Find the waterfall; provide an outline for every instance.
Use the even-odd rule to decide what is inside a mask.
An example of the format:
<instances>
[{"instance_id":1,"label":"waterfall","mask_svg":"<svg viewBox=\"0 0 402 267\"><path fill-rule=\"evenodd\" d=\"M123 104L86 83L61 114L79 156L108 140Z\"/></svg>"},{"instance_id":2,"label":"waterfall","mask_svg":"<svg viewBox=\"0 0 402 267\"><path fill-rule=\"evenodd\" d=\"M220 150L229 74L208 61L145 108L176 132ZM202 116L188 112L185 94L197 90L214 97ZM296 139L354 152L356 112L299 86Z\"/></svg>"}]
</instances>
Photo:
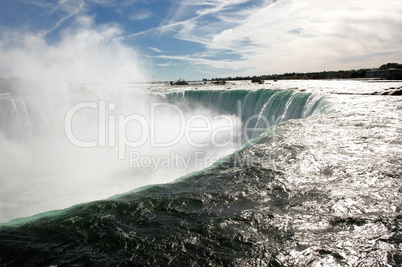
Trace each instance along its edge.
<instances>
[{"instance_id":1,"label":"waterfall","mask_svg":"<svg viewBox=\"0 0 402 267\"><path fill-rule=\"evenodd\" d=\"M108 92L65 93L21 94L7 93L0 95L0 176L0 222L15 218L66 207L87 201L102 199L146 185L171 182L181 176L210 166L222 157L232 153L249 141L257 137L269 127L290 119L304 118L325 109L322 98L306 93L298 93L290 91L262 90L193 90L169 93L117 90ZM72 135L79 144L71 140ZM69 118L71 124L66 124ZM76 108L83 104L83 108Z\"/></svg>"}]
</instances>

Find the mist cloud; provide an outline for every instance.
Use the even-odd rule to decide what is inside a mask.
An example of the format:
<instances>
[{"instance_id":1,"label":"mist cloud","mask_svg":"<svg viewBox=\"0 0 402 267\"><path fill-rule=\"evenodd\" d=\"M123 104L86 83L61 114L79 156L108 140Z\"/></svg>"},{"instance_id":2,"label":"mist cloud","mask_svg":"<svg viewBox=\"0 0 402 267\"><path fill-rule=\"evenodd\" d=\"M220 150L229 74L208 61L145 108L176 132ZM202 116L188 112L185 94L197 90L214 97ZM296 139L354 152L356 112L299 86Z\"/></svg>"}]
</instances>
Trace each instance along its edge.
<instances>
[{"instance_id":1,"label":"mist cloud","mask_svg":"<svg viewBox=\"0 0 402 267\"><path fill-rule=\"evenodd\" d=\"M119 26L111 24L98 26L94 25L93 18L85 16L80 16L67 28L63 29L53 41L47 40L44 35L38 34L15 32L10 31L3 34L0 43L0 77L6 78L17 77L31 81L45 81L50 84L55 83L76 84L90 82L108 83L119 82L138 82L146 80L147 76L137 53L131 48L125 45L119 37L122 32Z\"/></svg>"}]
</instances>

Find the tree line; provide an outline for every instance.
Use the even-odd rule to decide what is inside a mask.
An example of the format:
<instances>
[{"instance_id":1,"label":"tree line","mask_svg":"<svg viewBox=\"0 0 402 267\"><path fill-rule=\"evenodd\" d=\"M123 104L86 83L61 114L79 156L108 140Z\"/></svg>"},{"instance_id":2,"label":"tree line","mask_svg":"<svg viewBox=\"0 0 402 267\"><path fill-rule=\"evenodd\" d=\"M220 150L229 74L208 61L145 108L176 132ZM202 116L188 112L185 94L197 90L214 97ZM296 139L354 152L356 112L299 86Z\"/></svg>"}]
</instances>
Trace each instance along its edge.
<instances>
[{"instance_id":1,"label":"tree line","mask_svg":"<svg viewBox=\"0 0 402 267\"><path fill-rule=\"evenodd\" d=\"M210 79L213 81L217 81L224 80L228 81L235 80L250 80L254 82L261 82L264 80L273 80L306 79L348 79L365 78L367 71L376 70L367 68L367 69L348 70L332 71L313 72L307 73L292 73L276 74L256 76L238 77L216 78ZM387 63L380 66L380 70L393 68L402 69L402 64L396 63Z\"/></svg>"}]
</instances>

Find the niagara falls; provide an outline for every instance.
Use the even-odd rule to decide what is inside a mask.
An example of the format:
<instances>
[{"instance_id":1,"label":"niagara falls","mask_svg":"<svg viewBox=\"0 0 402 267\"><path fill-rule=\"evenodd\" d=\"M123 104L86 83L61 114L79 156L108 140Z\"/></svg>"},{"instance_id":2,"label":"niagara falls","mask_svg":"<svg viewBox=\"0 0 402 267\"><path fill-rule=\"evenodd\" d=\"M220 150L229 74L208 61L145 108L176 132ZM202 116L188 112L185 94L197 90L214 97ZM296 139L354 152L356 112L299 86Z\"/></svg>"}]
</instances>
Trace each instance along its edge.
<instances>
[{"instance_id":1,"label":"niagara falls","mask_svg":"<svg viewBox=\"0 0 402 267\"><path fill-rule=\"evenodd\" d=\"M383 4L376 1L304 0L233 1L217 0L194 2L183 0L122 1L80 0L3 0L0 6L0 266L379 266L402 266L402 94L401 3L395 0Z\"/></svg>"}]
</instances>

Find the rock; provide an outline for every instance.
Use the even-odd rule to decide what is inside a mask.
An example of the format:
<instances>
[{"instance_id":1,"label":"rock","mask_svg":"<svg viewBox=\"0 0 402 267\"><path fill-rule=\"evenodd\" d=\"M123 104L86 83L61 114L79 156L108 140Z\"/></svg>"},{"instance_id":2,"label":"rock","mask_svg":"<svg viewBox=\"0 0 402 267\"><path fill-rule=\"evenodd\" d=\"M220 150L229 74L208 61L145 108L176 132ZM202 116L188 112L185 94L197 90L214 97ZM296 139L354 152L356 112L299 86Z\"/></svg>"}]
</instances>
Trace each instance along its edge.
<instances>
[{"instance_id":1,"label":"rock","mask_svg":"<svg viewBox=\"0 0 402 267\"><path fill-rule=\"evenodd\" d=\"M398 89L398 90L393 91L395 92L390 93L390 95L402 95L402 89Z\"/></svg>"}]
</instances>

